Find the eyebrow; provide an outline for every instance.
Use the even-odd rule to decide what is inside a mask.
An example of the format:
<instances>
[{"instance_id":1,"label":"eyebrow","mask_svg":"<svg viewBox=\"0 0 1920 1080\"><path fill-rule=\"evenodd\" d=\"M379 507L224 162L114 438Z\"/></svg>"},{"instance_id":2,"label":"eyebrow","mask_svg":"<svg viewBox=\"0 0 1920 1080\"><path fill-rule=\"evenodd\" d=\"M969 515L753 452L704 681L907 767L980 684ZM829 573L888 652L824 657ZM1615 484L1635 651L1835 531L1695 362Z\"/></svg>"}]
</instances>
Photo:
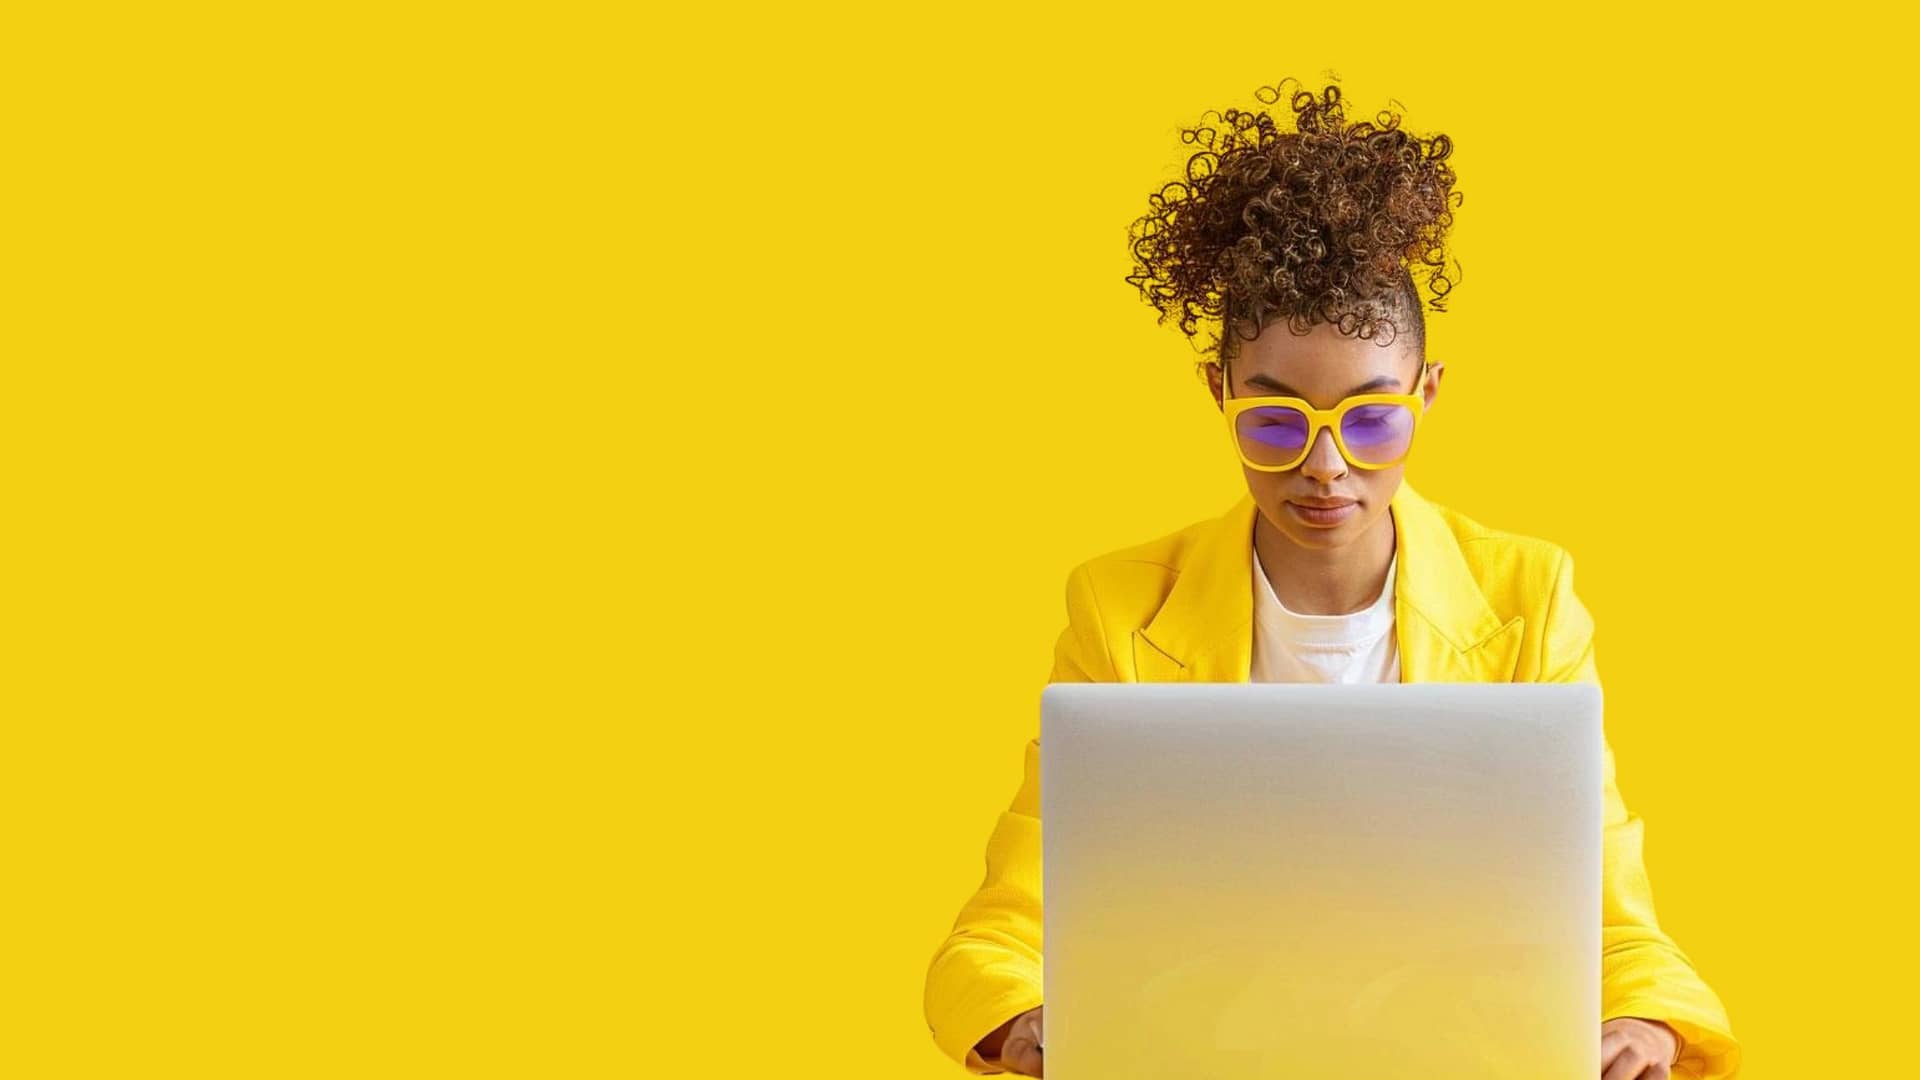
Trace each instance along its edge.
<instances>
[{"instance_id":1,"label":"eyebrow","mask_svg":"<svg viewBox=\"0 0 1920 1080\"><path fill-rule=\"evenodd\" d=\"M1281 382L1264 374L1255 374L1244 380L1247 387L1268 390L1279 396L1287 396L1307 399L1305 395ZM1348 391L1342 397L1354 396L1385 387L1397 388L1399 379L1388 375L1380 375Z\"/></svg>"}]
</instances>

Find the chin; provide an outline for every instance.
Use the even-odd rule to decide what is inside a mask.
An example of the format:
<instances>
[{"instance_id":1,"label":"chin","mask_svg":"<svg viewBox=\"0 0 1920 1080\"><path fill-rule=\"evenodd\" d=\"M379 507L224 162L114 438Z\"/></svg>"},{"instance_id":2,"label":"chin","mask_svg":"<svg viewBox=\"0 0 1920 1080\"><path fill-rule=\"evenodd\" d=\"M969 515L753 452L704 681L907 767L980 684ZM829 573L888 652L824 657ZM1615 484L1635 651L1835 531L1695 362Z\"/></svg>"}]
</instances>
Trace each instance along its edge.
<instances>
[{"instance_id":1,"label":"chin","mask_svg":"<svg viewBox=\"0 0 1920 1080\"><path fill-rule=\"evenodd\" d=\"M1317 528L1305 525L1293 519L1291 514L1282 506L1277 515L1268 515L1268 523L1276 526L1277 530L1298 546L1315 549L1328 549L1343 546L1361 531L1354 522L1347 522L1333 527Z\"/></svg>"},{"instance_id":2,"label":"chin","mask_svg":"<svg viewBox=\"0 0 1920 1080\"><path fill-rule=\"evenodd\" d=\"M1345 525L1339 527L1319 529L1295 527L1286 530L1286 534L1301 547L1317 549L1329 549L1343 546L1350 541L1356 532Z\"/></svg>"}]
</instances>

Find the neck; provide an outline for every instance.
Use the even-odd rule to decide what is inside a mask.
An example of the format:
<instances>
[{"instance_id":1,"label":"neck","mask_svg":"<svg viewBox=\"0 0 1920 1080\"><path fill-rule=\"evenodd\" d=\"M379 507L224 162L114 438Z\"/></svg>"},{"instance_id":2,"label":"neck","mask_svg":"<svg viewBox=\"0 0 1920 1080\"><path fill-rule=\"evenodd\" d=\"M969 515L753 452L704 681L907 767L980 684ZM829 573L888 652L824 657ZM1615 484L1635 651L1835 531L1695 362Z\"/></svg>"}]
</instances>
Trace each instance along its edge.
<instances>
[{"instance_id":1,"label":"neck","mask_svg":"<svg viewBox=\"0 0 1920 1080\"><path fill-rule=\"evenodd\" d=\"M1294 543L1267 522L1264 514L1256 514L1253 540L1261 565L1277 598L1288 609L1301 614L1346 614L1364 609L1380 596L1395 548L1396 527L1390 510L1353 542L1336 548L1306 548Z\"/></svg>"}]
</instances>

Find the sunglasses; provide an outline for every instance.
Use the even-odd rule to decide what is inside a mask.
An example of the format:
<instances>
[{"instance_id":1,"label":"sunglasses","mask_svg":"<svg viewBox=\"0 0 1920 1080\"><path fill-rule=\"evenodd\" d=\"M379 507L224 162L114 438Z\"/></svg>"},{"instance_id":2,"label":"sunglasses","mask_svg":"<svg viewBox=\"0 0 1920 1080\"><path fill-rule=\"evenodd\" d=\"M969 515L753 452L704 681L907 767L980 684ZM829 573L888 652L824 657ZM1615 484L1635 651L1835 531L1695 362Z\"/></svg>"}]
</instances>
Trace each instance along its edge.
<instances>
[{"instance_id":1,"label":"sunglasses","mask_svg":"<svg viewBox=\"0 0 1920 1080\"><path fill-rule=\"evenodd\" d=\"M1303 399L1283 396L1231 397L1231 375L1222 361L1223 409L1239 459L1248 467L1258 471L1277 472L1295 468L1306 459L1322 428L1330 429L1338 452L1351 466L1368 471L1392 467L1407 458L1416 429L1425 411L1421 392L1429 367L1424 360L1411 393L1369 393L1348 397L1330 409L1318 409Z\"/></svg>"}]
</instances>

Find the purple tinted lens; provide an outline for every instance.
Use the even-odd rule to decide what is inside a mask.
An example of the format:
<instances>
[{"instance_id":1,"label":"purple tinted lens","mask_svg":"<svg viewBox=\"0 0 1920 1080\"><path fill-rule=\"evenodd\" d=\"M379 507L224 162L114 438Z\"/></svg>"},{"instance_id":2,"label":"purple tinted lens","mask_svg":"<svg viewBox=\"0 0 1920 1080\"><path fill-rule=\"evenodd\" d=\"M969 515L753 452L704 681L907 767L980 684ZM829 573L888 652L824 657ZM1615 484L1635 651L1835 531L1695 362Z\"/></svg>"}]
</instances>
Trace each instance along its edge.
<instances>
[{"instance_id":1,"label":"purple tinted lens","mask_svg":"<svg viewBox=\"0 0 1920 1080\"><path fill-rule=\"evenodd\" d=\"M1409 407L1391 404L1373 404L1354 407L1346 413L1341 425L1341 434L1348 449L1357 459L1370 463L1390 463L1405 454L1410 444L1414 423L1414 414Z\"/></svg>"},{"instance_id":2,"label":"purple tinted lens","mask_svg":"<svg viewBox=\"0 0 1920 1080\"><path fill-rule=\"evenodd\" d=\"M1240 413L1236 422L1236 432L1243 450L1250 459L1260 464L1282 464L1300 457L1305 447L1309 424L1305 415L1295 409L1281 406L1260 406Z\"/></svg>"}]
</instances>

